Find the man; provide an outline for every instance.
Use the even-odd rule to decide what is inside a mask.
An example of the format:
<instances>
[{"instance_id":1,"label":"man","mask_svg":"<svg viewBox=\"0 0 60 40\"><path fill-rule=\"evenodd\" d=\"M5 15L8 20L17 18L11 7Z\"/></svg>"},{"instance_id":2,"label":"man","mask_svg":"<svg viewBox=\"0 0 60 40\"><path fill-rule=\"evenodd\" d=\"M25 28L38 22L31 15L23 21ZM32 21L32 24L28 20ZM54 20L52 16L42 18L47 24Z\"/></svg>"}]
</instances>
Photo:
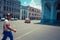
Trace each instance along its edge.
<instances>
[{"instance_id":1,"label":"man","mask_svg":"<svg viewBox=\"0 0 60 40\"><path fill-rule=\"evenodd\" d=\"M4 22L3 27L3 36L2 40L6 40L8 36L10 39L11 40L13 40L13 36L12 31L16 32L16 29L13 29L11 25L10 27L9 19L10 20L12 15L9 13L7 14L7 18Z\"/></svg>"}]
</instances>

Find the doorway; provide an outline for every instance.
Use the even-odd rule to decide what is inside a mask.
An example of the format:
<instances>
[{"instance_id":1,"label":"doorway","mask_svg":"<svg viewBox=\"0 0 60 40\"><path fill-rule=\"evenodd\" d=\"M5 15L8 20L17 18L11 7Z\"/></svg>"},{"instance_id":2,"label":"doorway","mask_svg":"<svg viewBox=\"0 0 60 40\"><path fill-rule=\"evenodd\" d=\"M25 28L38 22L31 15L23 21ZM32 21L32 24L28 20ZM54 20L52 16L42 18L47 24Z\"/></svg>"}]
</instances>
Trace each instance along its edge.
<instances>
[{"instance_id":1,"label":"doorway","mask_svg":"<svg viewBox=\"0 0 60 40\"><path fill-rule=\"evenodd\" d=\"M56 9L57 11L57 19L59 22L60 18L60 3L57 3Z\"/></svg>"}]
</instances>

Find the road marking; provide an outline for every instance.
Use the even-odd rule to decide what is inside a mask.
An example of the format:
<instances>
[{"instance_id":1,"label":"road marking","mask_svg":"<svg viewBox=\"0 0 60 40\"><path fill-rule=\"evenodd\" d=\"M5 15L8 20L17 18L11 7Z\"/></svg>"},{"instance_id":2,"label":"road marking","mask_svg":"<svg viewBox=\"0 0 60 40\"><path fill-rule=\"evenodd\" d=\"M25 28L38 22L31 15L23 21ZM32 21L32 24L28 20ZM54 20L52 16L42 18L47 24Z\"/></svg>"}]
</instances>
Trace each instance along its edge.
<instances>
[{"instance_id":1,"label":"road marking","mask_svg":"<svg viewBox=\"0 0 60 40\"><path fill-rule=\"evenodd\" d=\"M15 40L17 40L25 36L26 36L31 33L35 31L36 30L31 30L33 31L28 32L23 35L16 38Z\"/></svg>"}]
</instances>

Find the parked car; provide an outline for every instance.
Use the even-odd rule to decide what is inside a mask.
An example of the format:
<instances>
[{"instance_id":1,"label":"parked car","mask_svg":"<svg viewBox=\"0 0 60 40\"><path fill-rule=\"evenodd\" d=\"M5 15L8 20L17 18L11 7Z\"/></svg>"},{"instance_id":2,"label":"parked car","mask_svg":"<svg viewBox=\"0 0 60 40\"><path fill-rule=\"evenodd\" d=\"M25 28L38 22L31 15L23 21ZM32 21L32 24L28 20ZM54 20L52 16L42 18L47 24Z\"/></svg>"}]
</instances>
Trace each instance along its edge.
<instances>
[{"instance_id":1,"label":"parked car","mask_svg":"<svg viewBox=\"0 0 60 40\"><path fill-rule=\"evenodd\" d=\"M5 19L6 18L1 18L1 21L4 21Z\"/></svg>"},{"instance_id":2,"label":"parked car","mask_svg":"<svg viewBox=\"0 0 60 40\"><path fill-rule=\"evenodd\" d=\"M14 18L14 20L18 20L18 18Z\"/></svg>"},{"instance_id":3,"label":"parked car","mask_svg":"<svg viewBox=\"0 0 60 40\"><path fill-rule=\"evenodd\" d=\"M25 21L25 23L31 23L30 19L28 18L26 18Z\"/></svg>"},{"instance_id":4,"label":"parked car","mask_svg":"<svg viewBox=\"0 0 60 40\"><path fill-rule=\"evenodd\" d=\"M11 21L15 20L13 19L15 18L11 18Z\"/></svg>"}]
</instances>

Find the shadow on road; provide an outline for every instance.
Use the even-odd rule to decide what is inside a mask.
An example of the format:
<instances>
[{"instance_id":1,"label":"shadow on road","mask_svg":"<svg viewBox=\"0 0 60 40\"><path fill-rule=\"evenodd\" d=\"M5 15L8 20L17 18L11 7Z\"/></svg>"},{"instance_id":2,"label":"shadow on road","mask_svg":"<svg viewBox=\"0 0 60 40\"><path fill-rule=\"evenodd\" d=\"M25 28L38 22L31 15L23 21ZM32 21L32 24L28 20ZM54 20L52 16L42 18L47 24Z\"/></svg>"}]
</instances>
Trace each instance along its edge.
<instances>
[{"instance_id":1,"label":"shadow on road","mask_svg":"<svg viewBox=\"0 0 60 40\"><path fill-rule=\"evenodd\" d=\"M35 23L33 24L38 24L45 25L56 26L60 27L60 23L45 23L37 22L39 23Z\"/></svg>"}]
</instances>

